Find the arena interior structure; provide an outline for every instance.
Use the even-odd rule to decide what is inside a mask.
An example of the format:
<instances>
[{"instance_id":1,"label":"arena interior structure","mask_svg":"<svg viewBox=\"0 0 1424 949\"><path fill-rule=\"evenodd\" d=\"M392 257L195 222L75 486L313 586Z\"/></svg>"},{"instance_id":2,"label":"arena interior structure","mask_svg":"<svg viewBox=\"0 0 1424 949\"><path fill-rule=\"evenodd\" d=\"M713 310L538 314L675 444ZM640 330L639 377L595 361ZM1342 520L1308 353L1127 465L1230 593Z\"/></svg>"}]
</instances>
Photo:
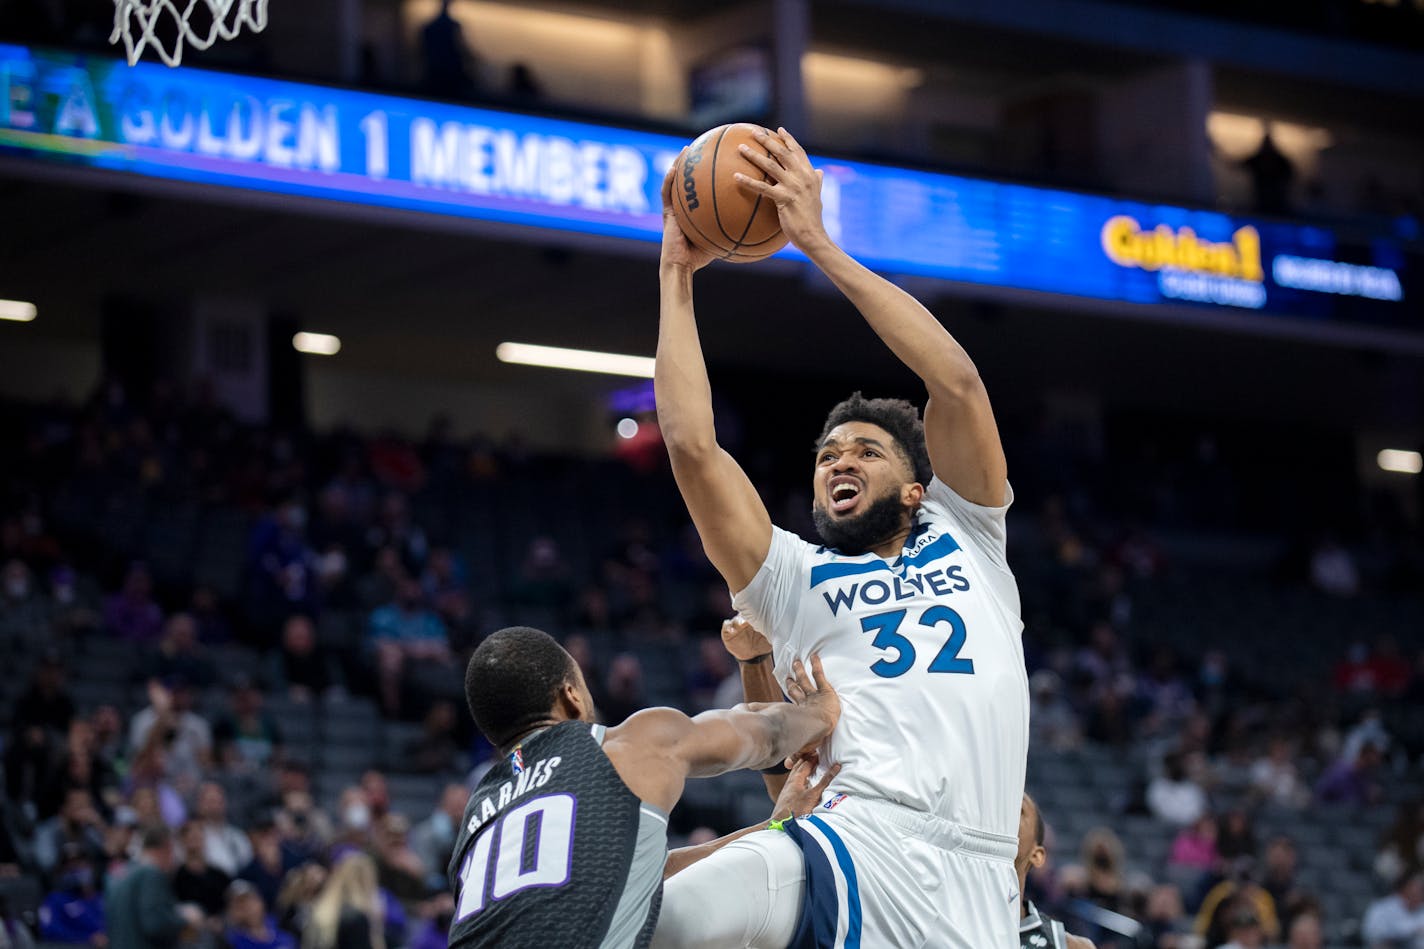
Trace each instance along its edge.
<instances>
[{"instance_id":1,"label":"arena interior structure","mask_svg":"<svg viewBox=\"0 0 1424 949\"><path fill-rule=\"evenodd\" d=\"M658 436L645 358L590 373L543 367L541 346L650 357L656 340L658 183L680 146L706 127L740 120L793 129L825 172L827 221L847 249L927 302L973 356L995 402L1015 491L1009 555L1022 589L1033 710L1028 784L1049 825L1050 864L1030 879L1031 896L1101 946L1382 946L1366 917L1381 906L1421 918L1410 880L1424 859L1424 254L1424 7L1410 0L1323 0L1310 4L1168 0L753 0L744 3L275 0L265 29L186 54L180 67L124 62L104 3L7 0L0 7L0 627L5 784L0 885L9 940L103 945L103 878L121 872L148 820L195 835L185 892L211 917L200 943L293 945L333 847L369 849L387 897L387 945L440 949L451 908L441 872L468 778L489 756L462 707L462 660L484 633L516 621L548 628L577 655L610 722L652 703L697 710L736 701L739 687L716 634L731 605L689 525ZM715 265L699 278L699 314L724 440L748 469L778 521L809 535L809 447L829 406L854 390L923 400L916 384L837 293L792 250L752 266ZM770 807L757 775L692 782L672 821L681 840L764 820ZM254 887L275 925L255 944L234 907ZM377 661L386 635L410 636L426 648Z\"/></svg>"}]
</instances>

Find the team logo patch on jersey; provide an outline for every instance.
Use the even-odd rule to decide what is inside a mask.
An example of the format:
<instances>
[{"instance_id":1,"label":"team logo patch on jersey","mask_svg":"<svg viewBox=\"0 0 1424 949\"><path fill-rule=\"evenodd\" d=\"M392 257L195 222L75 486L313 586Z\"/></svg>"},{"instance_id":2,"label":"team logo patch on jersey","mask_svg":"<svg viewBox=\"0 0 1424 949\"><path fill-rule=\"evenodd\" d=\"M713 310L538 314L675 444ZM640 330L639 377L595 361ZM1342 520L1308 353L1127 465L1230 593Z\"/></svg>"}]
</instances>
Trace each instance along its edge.
<instances>
[{"instance_id":1,"label":"team logo patch on jersey","mask_svg":"<svg viewBox=\"0 0 1424 949\"><path fill-rule=\"evenodd\" d=\"M847 798L847 794L843 792L835 795L830 798L821 805L822 809L832 810Z\"/></svg>"},{"instance_id":2,"label":"team logo patch on jersey","mask_svg":"<svg viewBox=\"0 0 1424 949\"><path fill-rule=\"evenodd\" d=\"M510 761L513 773L517 775L522 773L525 769L522 753L522 748L516 748L510 756Z\"/></svg>"}]
</instances>

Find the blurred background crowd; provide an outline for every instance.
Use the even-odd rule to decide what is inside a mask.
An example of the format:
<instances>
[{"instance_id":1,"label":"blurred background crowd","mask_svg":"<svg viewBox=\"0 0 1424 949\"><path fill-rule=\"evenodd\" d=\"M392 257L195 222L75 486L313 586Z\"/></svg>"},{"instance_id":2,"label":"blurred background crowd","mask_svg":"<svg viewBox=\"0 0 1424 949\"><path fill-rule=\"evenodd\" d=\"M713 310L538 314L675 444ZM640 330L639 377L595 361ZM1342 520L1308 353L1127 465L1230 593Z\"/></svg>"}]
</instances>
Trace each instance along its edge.
<instances>
[{"instance_id":1,"label":"blurred background crowd","mask_svg":"<svg viewBox=\"0 0 1424 949\"><path fill-rule=\"evenodd\" d=\"M441 946L451 909L444 870L469 787L490 756L462 706L463 659L484 634L505 623L533 623L557 634L581 664L607 723L652 703L697 710L738 702L741 688L717 634L731 608L661 465L615 457L594 461L532 453L516 440L452 439L437 418L424 439L307 434L241 424L202 397L161 386L139 398L110 383L82 405L6 406L0 416L0 452L6 459L0 523L0 641L9 669L0 706L6 728L0 882L10 940L102 945L133 910L113 906L116 889L138 869L166 873L188 937L203 945L257 946L340 945ZM1094 497L1094 477L1073 473L1070 443L1036 435L1041 468L1014 472L1043 492L1011 514L1011 553L1023 590L1033 702L1030 784L1050 827L1050 864L1030 881L1031 897L1103 946L1412 945L1424 915L1424 651L1417 534L1353 543L1323 535L1304 545L1285 522L1258 570L1227 544L1204 552L1172 543L1171 512L1193 504L1184 496L1121 520L1122 499ZM679 836L699 840L764 818L769 806L755 774L693 783L673 820ZM783 508L791 527L807 530L804 489L789 488ZM1170 470L1143 491L1172 494Z\"/></svg>"},{"instance_id":2,"label":"blurred background crowd","mask_svg":"<svg viewBox=\"0 0 1424 949\"><path fill-rule=\"evenodd\" d=\"M512 622L547 628L575 655L608 723L651 704L697 710L737 702L740 687L717 633L731 606L671 483L646 380L507 364L497 353L511 340L647 355L656 335L655 243L615 236L655 221L651 206L598 237L581 227L603 199L601 164L588 165L584 206L568 203L569 168L550 162L550 194L465 217L480 195L396 174L353 105L341 109L367 176L296 169L285 137L354 90L394 92L380 107L521 131L521 157L552 129L613 144L650 129L685 138L728 120L788 126L815 155L900 166L839 222L917 276L894 276L941 317L975 360L993 397L1018 501L1009 516L1009 558L1021 588L1033 708L1028 784L1047 821L1049 861L1027 884L1038 905L1105 949L1424 949L1424 353L1416 275L1424 264L1424 0L997 0L992 4L911 0L282 0L266 28L188 55L184 69L234 72L231 121L266 114L270 156L233 158L220 182L201 176L218 107L151 62L130 73L109 41L113 8L83 0L0 0L0 52L0 283L0 426L0 764L0 949L46 943L206 949L441 949L451 909L444 869L468 790L490 759L463 706L462 663L483 635ZM924 395L840 296L792 258L748 268L715 265L697 280L720 441L742 462L779 525L811 537L808 446L828 408L852 389L922 401ZM766 820L770 805L758 775L692 782L671 821L676 844ZM1212 275L1241 237L1260 244L1254 281ZM1135 259L1114 259L1104 225L1127 214L1141 230ZM173 148L117 147L122 124L145 116ZM954 280L924 277L923 235L941 235ZM1156 256L1180 250L1197 297L1183 298ZM256 77L300 79L312 101L299 122L289 92ZM1324 281L1308 291L1273 267L1293 260ZM445 200L438 215L396 209L420 193ZM450 165L479 177L476 143ZM146 154L160 158L158 175L123 170ZM341 201L304 193L349 178ZM1352 280L1393 276L1382 297Z\"/></svg>"}]
</instances>

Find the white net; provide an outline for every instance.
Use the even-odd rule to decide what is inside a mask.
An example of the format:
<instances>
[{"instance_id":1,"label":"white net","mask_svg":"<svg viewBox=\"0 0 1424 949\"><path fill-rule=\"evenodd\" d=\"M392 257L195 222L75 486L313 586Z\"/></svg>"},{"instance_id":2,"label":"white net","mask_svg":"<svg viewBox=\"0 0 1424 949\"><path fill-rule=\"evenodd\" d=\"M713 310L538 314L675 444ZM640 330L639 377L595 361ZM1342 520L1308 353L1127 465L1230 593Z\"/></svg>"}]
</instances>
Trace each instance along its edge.
<instances>
[{"instance_id":1,"label":"white net","mask_svg":"<svg viewBox=\"0 0 1424 949\"><path fill-rule=\"evenodd\" d=\"M115 0L115 20L109 42L117 43L122 39L130 66L137 62L146 47L151 46L164 63L170 66L179 66L185 44L198 49L207 49L219 40L232 40L245 27L258 33L267 26L267 0L159 0ZM171 48L167 47L158 30L170 36Z\"/></svg>"}]
</instances>

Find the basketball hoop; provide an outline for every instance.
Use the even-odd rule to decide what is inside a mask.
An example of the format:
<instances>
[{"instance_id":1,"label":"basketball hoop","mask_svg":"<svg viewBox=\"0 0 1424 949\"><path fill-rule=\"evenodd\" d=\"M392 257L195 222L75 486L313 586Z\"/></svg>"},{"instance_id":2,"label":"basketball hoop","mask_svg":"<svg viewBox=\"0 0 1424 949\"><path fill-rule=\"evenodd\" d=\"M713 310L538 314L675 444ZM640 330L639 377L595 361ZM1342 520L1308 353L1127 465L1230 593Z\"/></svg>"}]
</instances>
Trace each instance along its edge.
<instances>
[{"instance_id":1,"label":"basketball hoop","mask_svg":"<svg viewBox=\"0 0 1424 949\"><path fill-rule=\"evenodd\" d=\"M244 26L255 32L263 31L267 21L267 0L167 0L114 0L115 8L114 26L109 41L115 44L122 38L130 65L135 65L146 47L151 45L162 61L171 67L179 65L185 43L201 50L209 48L219 40L231 40L239 34ZM177 32L170 51L154 31L170 18ZM189 22L190 16L205 6L210 20L204 31L201 24L195 29Z\"/></svg>"}]
</instances>

